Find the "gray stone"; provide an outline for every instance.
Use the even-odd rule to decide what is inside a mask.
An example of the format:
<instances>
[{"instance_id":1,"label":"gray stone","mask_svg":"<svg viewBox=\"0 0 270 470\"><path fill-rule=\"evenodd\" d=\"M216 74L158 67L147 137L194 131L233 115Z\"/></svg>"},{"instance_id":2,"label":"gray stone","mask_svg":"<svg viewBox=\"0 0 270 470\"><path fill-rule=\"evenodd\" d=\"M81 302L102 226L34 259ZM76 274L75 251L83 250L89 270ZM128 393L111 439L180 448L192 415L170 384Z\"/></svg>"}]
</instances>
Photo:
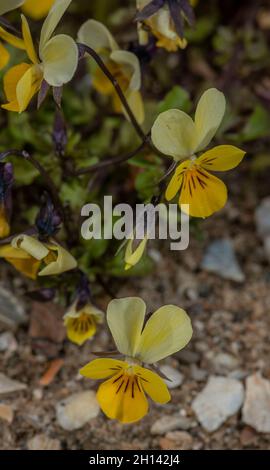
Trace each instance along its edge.
<instances>
[{"instance_id":1,"label":"gray stone","mask_svg":"<svg viewBox=\"0 0 270 470\"><path fill-rule=\"evenodd\" d=\"M201 424L208 432L212 432L216 430L225 422L227 418L237 413L242 405L244 398L244 391L242 383L237 380L225 377L211 376L208 381L204 389L196 397L192 404L192 408Z\"/></svg>"},{"instance_id":2,"label":"gray stone","mask_svg":"<svg viewBox=\"0 0 270 470\"><path fill-rule=\"evenodd\" d=\"M98 415L99 411L99 407L94 391L85 391L74 394L56 404L56 413L58 422L61 427L67 431L71 431L82 428L83 426Z\"/></svg>"},{"instance_id":3,"label":"gray stone","mask_svg":"<svg viewBox=\"0 0 270 470\"><path fill-rule=\"evenodd\" d=\"M259 432L266 433L270 433L270 381L265 379L258 373L249 376L246 380L246 396L245 400L242 414L242 418L244 423L249 425Z\"/></svg>"},{"instance_id":4,"label":"gray stone","mask_svg":"<svg viewBox=\"0 0 270 470\"><path fill-rule=\"evenodd\" d=\"M207 377L208 373L206 370L198 368L195 364L192 364L190 369L190 373L193 380L200 382L205 380Z\"/></svg>"},{"instance_id":5,"label":"gray stone","mask_svg":"<svg viewBox=\"0 0 270 470\"><path fill-rule=\"evenodd\" d=\"M16 298L12 292L0 285L0 325L5 328L9 328L14 329L19 325L26 321L26 317L24 308L21 302Z\"/></svg>"},{"instance_id":6,"label":"gray stone","mask_svg":"<svg viewBox=\"0 0 270 470\"><path fill-rule=\"evenodd\" d=\"M223 372L231 371L235 369L239 366L239 363L238 359L231 355L226 353L220 353L218 354L213 356L211 363L212 363L216 373L221 374L225 373Z\"/></svg>"},{"instance_id":7,"label":"gray stone","mask_svg":"<svg viewBox=\"0 0 270 470\"><path fill-rule=\"evenodd\" d=\"M178 415L167 415L160 418L152 425L151 430L151 434L156 435L163 435L167 433L168 432L176 430L186 430L190 429L193 425L193 423L191 419L180 415L181 414L176 414Z\"/></svg>"},{"instance_id":8,"label":"gray stone","mask_svg":"<svg viewBox=\"0 0 270 470\"><path fill-rule=\"evenodd\" d=\"M234 249L231 240L227 239L220 239L216 240L209 245L207 249L204 257L201 264L202 269L212 273L216 274L225 279L226 279L241 283L245 281L245 275L241 269L236 257Z\"/></svg>"},{"instance_id":9,"label":"gray stone","mask_svg":"<svg viewBox=\"0 0 270 470\"><path fill-rule=\"evenodd\" d=\"M267 197L262 200L258 208L256 209L255 214L255 219L257 231L261 238L264 239L268 236L270 236L270 197Z\"/></svg>"},{"instance_id":10,"label":"gray stone","mask_svg":"<svg viewBox=\"0 0 270 470\"><path fill-rule=\"evenodd\" d=\"M0 396L7 395L16 392L21 391L26 389L26 385L16 380L13 380L9 378L5 375L1 373L0 374Z\"/></svg>"},{"instance_id":11,"label":"gray stone","mask_svg":"<svg viewBox=\"0 0 270 470\"><path fill-rule=\"evenodd\" d=\"M185 364L190 364L197 363L200 359L200 355L196 352L186 349L185 349L176 353L175 356L181 362Z\"/></svg>"},{"instance_id":12,"label":"gray stone","mask_svg":"<svg viewBox=\"0 0 270 470\"><path fill-rule=\"evenodd\" d=\"M161 372L170 380L164 380L169 389L173 389L178 387L182 384L184 379L183 374L182 374L176 369L168 365L162 365L160 368Z\"/></svg>"},{"instance_id":13,"label":"gray stone","mask_svg":"<svg viewBox=\"0 0 270 470\"><path fill-rule=\"evenodd\" d=\"M161 438L160 441L160 445L162 450L191 450L193 445L193 440L192 436L188 433L184 431L177 431L173 432L170 432L166 434L165 438Z\"/></svg>"},{"instance_id":14,"label":"gray stone","mask_svg":"<svg viewBox=\"0 0 270 470\"><path fill-rule=\"evenodd\" d=\"M16 351L18 346L17 342L12 332L8 331L1 334L0 335L0 352L2 352L9 351L10 353Z\"/></svg>"}]
</instances>

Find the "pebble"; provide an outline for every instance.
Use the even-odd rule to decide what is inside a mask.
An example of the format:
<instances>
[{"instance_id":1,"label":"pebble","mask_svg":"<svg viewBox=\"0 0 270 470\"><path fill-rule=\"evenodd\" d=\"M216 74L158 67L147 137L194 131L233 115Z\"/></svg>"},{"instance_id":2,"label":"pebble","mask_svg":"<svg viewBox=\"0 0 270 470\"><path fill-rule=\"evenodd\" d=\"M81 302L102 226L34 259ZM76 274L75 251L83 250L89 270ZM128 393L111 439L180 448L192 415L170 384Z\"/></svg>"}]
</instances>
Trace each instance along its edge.
<instances>
[{"instance_id":1,"label":"pebble","mask_svg":"<svg viewBox=\"0 0 270 470\"><path fill-rule=\"evenodd\" d=\"M259 372L250 376L246 380L246 396L242 413L242 419L245 424L249 425L257 431L263 433L270 433L270 381L263 378Z\"/></svg>"},{"instance_id":2,"label":"pebble","mask_svg":"<svg viewBox=\"0 0 270 470\"><path fill-rule=\"evenodd\" d=\"M14 416L13 410L11 406L4 404L0 403L0 419L1 419L8 422L10 424L12 423Z\"/></svg>"},{"instance_id":3,"label":"pebble","mask_svg":"<svg viewBox=\"0 0 270 470\"><path fill-rule=\"evenodd\" d=\"M178 370L168 365L162 365L160 368L161 372L170 380L164 380L166 384L169 389L173 389L178 387L183 383L184 377Z\"/></svg>"},{"instance_id":4,"label":"pebble","mask_svg":"<svg viewBox=\"0 0 270 470\"><path fill-rule=\"evenodd\" d=\"M206 370L198 368L195 364L192 364L190 369L190 373L193 380L200 382L206 380L208 373Z\"/></svg>"},{"instance_id":5,"label":"pebble","mask_svg":"<svg viewBox=\"0 0 270 470\"><path fill-rule=\"evenodd\" d=\"M176 432L171 432L167 433L165 437L160 439L160 446L162 450L192 450L193 440L192 436L188 433L184 431L174 431Z\"/></svg>"},{"instance_id":6,"label":"pebble","mask_svg":"<svg viewBox=\"0 0 270 470\"><path fill-rule=\"evenodd\" d=\"M193 427L193 421L189 418L182 416L179 414L175 415L166 415L160 418L152 425L151 430L151 434L154 435L163 435L167 433L168 432L176 430L187 430Z\"/></svg>"},{"instance_id":7,"label":"pebble","mask_svg":"<svg viewBox=\"0 0 270 470\"><path fill-rule=\"evenodd\" d=\"M13 293L2 286L0 286L0 325L4 327L4 328L15 329L21 324L26 322L26 316L24 308L21 301L15 297Z\"/></svg>"},{"instance_id":8,"label":"pebble","mask_svg":"<svg viewBox=\"0 0 270 470\"><path fill-rule=\"evenodd\" d=\"M226 279L241 283L245 281L245 276L237 260L232 242L230 239L218 239L211 243L207 248L206 253L202 261L201 265L202 269L212 273L216 274L225 279Z\"/></svg>"},{"instance_id":9,"label":"pebble","mask_svg":"<svg viewBox=\"0 0 270 470\"><path fill-rule=\"evenodd\" d=\"M26 385L16 380L11 379L9 378L5 375L1 373L0 374L0 396L7 395L16 392L21 391L26 389Z\"/></svg>"},{"instance_id":10,"label":"pebble","mask_svg":"<svg viewBox=\"0 0 270 470\"><path fill-rule=\"evenodd\" d=\"M61 450L61 444L59 440L50 438L44 434L39 434L28 440L27 445L28 450Z\"/></svg>"},{"instance_id":11,"label":"pebble","mask_svg":"<svg viewBox=\"0 0 270 470\"><path fill-rule=\"evenodd\" d=\"M200 358L200 355L197 353L193 351L186 349L176 353L175 356L181 362L185 364L191 364L199 362Z\"/></svg>"},{"instance_id":12,"label":"pebble","mask_svg":"<svg viewBox=\"0 0 270 470\"><path fill-rule=\"evenodd\" d=\"M56 412L58 423L62 428L68 431L76 430L81 428L92 419L96 417L99 413L99 407L94 391L85 391L74 394L63 400L57 403L56 408Z\"/></svg>"},{"instance_id":13,"label":"pebble","mask_svg":"<svg viewBox=\"0 0 270 470\"><path fill-rule=\"evenodd\" d=\"M239 362L238 359L231 355L226 353L221 353L214 355L211 361L215 371L218 374L223 374L229 371L231 371L235 369L239 366Z\"/></svg>"},{"instance_id":14,"label":"pebble","mask_svg":"<svg viewBox=\"0 0 270 470\"><path fill-rule=\"evenodd\" d=\"M18 346L17 342L12 332L8 331L1 334L0 335L0 352L4 352L7 351L10 353L14 352L17 350Z\"/></svg>"},{"instance_id":15,"label":"pebble","mask_svg":"<svg viewBox=\"0 0 270 470\"><path fill-rule=\"evenodd\" d=\"M255 212L255 220L256 224L257 232L263 241L264 243L265 254L270 262L270 197L266 197L268 198L263 199L258 207Z\"/></svg>"},{"instance_id":16,"label":"pebble","mask_svg":"<svg viewBox=\"0 0 270 470\"><path fill-rule=\"evenodd\" d=\"M237 380L229 378L216 376L211 376L203 390L196 397L192 404L192 408L203 428L209 432L212 432L216 430L225 422L227 418L238 412L244 400L244 391L242 383Z\"/></svg>"}]
</instances>

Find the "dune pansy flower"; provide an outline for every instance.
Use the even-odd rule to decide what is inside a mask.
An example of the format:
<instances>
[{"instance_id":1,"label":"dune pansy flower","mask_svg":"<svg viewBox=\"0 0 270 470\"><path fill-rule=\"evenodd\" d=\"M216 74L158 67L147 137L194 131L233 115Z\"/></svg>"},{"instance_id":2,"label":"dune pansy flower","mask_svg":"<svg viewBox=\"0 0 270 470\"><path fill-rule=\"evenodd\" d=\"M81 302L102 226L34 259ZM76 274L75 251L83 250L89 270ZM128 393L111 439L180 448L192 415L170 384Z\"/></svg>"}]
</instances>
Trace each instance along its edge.
<instances>
[{"instance_id":1,"label":"dune pansy flower","mask_svg":"<svg viewBox=\"0 0 270 470\"><path fill-rule=\"evenodd\" d=\"M89 302L81 308L77 309L77 302L74 302L68 310L64 317L64 323L66 327L68 339L72 342L81 345L86 341L95 335L97 328L98 324L102 323L104 315L103 312L90 303Z\"/></svg>"},{"instance_id":2,"label":"dune pansy flower","mask_svg":"<svg viewBox=\"0 0 270 470\"><path fill-rule=\"evenodd\" d=\"M119 353L124 356L123 360L108 358L102 358L94 360L81 369L80 373L84 376L95 380L106 379L99 387L97 394L97 399L102 410L109 418L118 420L123 423L130 423L140 420L148 413L148 404L147 395L154 401L161 404L167 403L170 399L170 394L164 380L155 372L145 365L150 366L185 347L192 337L192 328L190 320L185 311L178 307L171 305L163 306L153 313L144 326L146 310L146 305L142 299L134 297L113 300L109 303L107 311L107 321Z\"/></svg>"},{"instance_id":3,"label":"dune pansy flower","mask_svg":"<svg viewBox=\"0 0 270 470\"><path fill-rule=\"evenodd\" d=\"M156 13L145 20L144 23L149 28L151 32L157 39L156 43L157 47L163 48L170 52L178 51L178 48L183 49L187 46L187 42L185 38L180 38L175 29L174 23L173 23L168 6L165 3L164 6L157 11ZM138 27L139 35L139 40L142 45L146 42L148 42L147 31L142 29L142 25L139 23ZM140 12L148 3L149 5L149 0L137 0L137 7Z\"/></svg>"},{"instance_id":4,"label":"dune pansy flower","mask_svg":"<svg viewBox=\"0 0 270 470\"><path fill-rule=\"evenodd\" d=\"M10 232L10 219L12 203L11 194L11 190L13 182L13 168L11 163L4 163L0 162L0 238L4 238L9 236Z\"/></svg>"},{"instance_id":5,"label":"dune pansy flower","mask_svg":"<svg viewBox=\"0 0 270 470\"><path fill-rule=\"evenodd\" d=\"M120 48L107 28L100 22L90 19L83 24L78 33L78 41L90 47L100 54L106 65L112 74L117 80L121 88L130 107L139 123L144 122L144 107L140 91L141 85L141 74L139 61L137 57L134 53L120 49ZM116 112L126 114L112 84L104 74L100 68L96 67L93 78L93 87L100 93L111 97L113 101L113 105Z\"/></svg>"},{"instance_id":6,"label":"dune pansy flower","mask_svg":"<svg viewBox=\"0 0 270 470\"><path fill-rule=\"evenodd\" d=\"M23 4L24 0L1 0L0 5L0 16L19 7ZM1 26L0 28L0 37L1 37L8 42L10 42L16 47L20 49L25 49L24 43L22 39L14 37L14 41L12 43L13 35L4 30ZM10 55L8 51L0 41L0 70L4 68L8 63L10 59Z\"/></svg>"},{"instance_id":7,"label":"dune pansy flower","mask_svg":"<svg viewBox=\"0 0 270 470\"><path fill-rule=\"evenodd\" d=\"M77 267L77 263L72 255L54 241L50 241L45 243L40 241L35 237L23 234L13 238L10 244L0 246L0 257L4 259L11 264L20 272L31 279L35 279L39 276L43 276L56 275L73 269Z\"/></svg>"},{"instance_id":8,"label":"dune pansy flower","mask_svg":"<svg viewBox=\"0 0 270 470\"><path fill-rule=\"evenodd\" d=\"M227 189L224 183L210 172L226 171L234 168L241 162L246 152L232 145L218 145L199 156L195 155L206 148L216 133L223 119L226 104L224 94L213 88L206 91L202 96L197 107L194 120L180 109L172 109L160 114L153 125L152 132L152 140L157 149L173 158L177 162L184 160L177 168L167 188L165 196L168 201L172 200L180 191L179 204L189 205L189 215L195 217L207 217L225 206L227 199Z\"/></svg>"},{"instance_id":9,"label":"dune pansy flower","mask_svg":"<svg viewBox=\"0 0 270 470\"><path fill-rule=\"evenodd\" d=\"M55 1L56 0L25 0L22 7L24 14L34 19L35 20L39 20L45 17L46 16L53 5Z\"/></svg>"},{"instance_id":10,"label":"dune pansy flower","mask_svg":"<svg viewBox=\"0 0 270 470\"><path fill-rule=\"evenodd\" d=\"M4 90L8 101L9 102L1 107L10 111L21 112L25 110L34 95L39 91L42 81L45 80L50 86L59 87L71 80L76 70L78 61L78 49L74 40L67 35L61 34L52 37L55 30L64 13L71 3L71 0L57 0L50 11L42 27L39 46L39 55L35 50L27 19L22 14L22 30L23 40L28 57L31 63L22 63L13 67L7 71L4 77ZM15 46L18 38L10 34L7 38L7 33L0 29L0 37L1 37Z\"/></svg>"}]
</instances>

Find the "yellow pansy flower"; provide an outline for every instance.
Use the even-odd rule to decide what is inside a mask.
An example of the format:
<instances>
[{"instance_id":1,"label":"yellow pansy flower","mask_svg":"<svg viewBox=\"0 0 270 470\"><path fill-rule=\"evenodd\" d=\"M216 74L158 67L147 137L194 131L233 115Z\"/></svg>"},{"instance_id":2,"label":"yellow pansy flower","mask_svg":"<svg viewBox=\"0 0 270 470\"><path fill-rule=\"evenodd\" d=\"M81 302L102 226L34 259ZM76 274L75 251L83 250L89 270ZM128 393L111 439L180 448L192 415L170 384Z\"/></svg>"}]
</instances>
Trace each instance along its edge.
<instances>
[{"instance_id":1,"label":"yellow pansy flower","mask_svg":"<svg viewBox=\"0 0 270 470\"><path fill-rule=\"evenodd\" d=\"M130 239L127 244L125 252L125 270L128 270L135 266L141 259L143 255L148 241L147 237L143 238L145 239L139 240L134 240L134 238Z\"/></svg>"},{"instance_id":2,"label":"yellow pansy flower","mask_svg":"<svg viewBox=\"0 0 270 470\"><path fill-rule=\"evenodd\" d=\"M25 17L22 14L22 32L24 45L31 64L27 63L22 63L11 68L4 76L4 89L8 103L1 106L5 109L12 111L21 112L25 110L33 96L39 91L43 78L50 86L59 87L71 80L76 70L78 61L78 49L74 40L69 36L62 34L52 37L53 33L66 10L69 6L72 0L56 0L43 25L41 32L39 48L39 57L36 53L28 23ZM0 28L0 37L16 47L19 39Z\"/></svg>"},{"instance_id":3,"label":"yellow pansy flower","mask_svg":"<svg viewBox=\"0 0 270 470\"><path fill-rule=\"evenodd\" d=\"M20 272L31 279L35 279L39 276L57 275L73 269L77 267L77 263L73 256L69 253L61 246L52 241L47 243L43 243L36 238L28 235L22 234L14 238L9 245L0 246L0 257L4 259L11 264Z\"/></svg>"},{"instance_id":4,"label":"yellow pansy flower","mask_svg":"<svg viewBox=\"0 0 270 470\"><path fill-rule=\"evenodd\" d=\"M122 50L120 48L107 28L100 22L90 19L83 24L78 33L78 41L90 47L100 54L110 72L117 80L124 94L126 99L138 122L141 123L144 121L144 107L140 91L141 85L141 74L139 61L136 55L128 51ZM93 80L93 86L99 92L112 98L115 111L126 114L112 84L104 74L102 70L97 67L94 73Z\"/></svg>"},{"instance_id":5,"label":"yellow pansy flower","mask_svg":"<svg viewBox=\"0 0 270 470\"><path fill-rule=\"evenodd\" d=\"M161 404L167 403L170 399L170 394L164 381L158 374L143 365L151 365L184 348L191 338L192 334L192 328L190 320L185 311L173 305L162 306L148 320L144 326L146 310L146 305L142 299L134 297L113 300L109 303L107 311L107 322L119 352L124 356L124 360L116 360L111 358L94 360L81 369L80 373L84 376L95 380L102 379L108 379L100 385L97 394L97 399L102 410L109 418L118 420L123 423L130 423L138 421L145 416L148 411L148 404L147 395L154 401Z\"/></svg>"},{"instance_id":6,"label":"yellow pansy flower","mask_svg":"<svg viewBox=\"0 0 270 470\"><path fill-rule=\"evenodd\" d=\"M53 5L55 1L56 0L25 0L22 9L25 14L26 15L34 19L35 20L39 20L45 17L46 16Z\"/></svg>"},{"instance_id":7,"label":"yellow pansy flower","mask_svg":"<svg viewBox=\"0 0 270 470\"><path fill-rule=\"evenodd\" d=\"M180 109L174 109L161 113L156 120L152 129L152 140L155 147L165 154L173 157L176 162L184 160L177 168L169 184L165 195L167 200L172 200L180 191L179 205L185 204L189 205L188 215L195 217L207 217L225 206L227 199L227 189L224 183L208 171L226 171L236 167L243 159L245 152L234 146L228 145L221 145L207 151L197 158L196 154L208 146L218 129L224 116L226 104L224 94L213 88L206 91L202 96L198 104L194 120Z\"/></svg>"},{"instance_id":8,"label":"yellow pansy flower","mask_svg":"<svg viewBox=\"0 0 270 470\"><path fill-rule=\"evenodd\" d=\"M66 327L68 339L76 344L81 345L86 341L95 335L97 328L97 324L102 323L104 315L102 311L97 308L90 303L88 303L78 310L77 309L77 300L68 310L64 317L64 323Z\"/></svg>"},{"instance_id":9,"label":"yellow pansy flower","mask_svg":"<svg viewBox=\"0 0 270 470\"><path fill-rule=\"evenodd\" d=\"M178 50L178 48L183 49L187 46L187 42L185 38L180 38L175 29L175 27L169 10L168 5L164 4L164 6L158 10L155 14L145 20L144 22L147 27L149 27L152 33L157 39L156 43L157 47L163 48L170 52L174 52ZM142 28L142 24L139 23L138 27L139 39L141 45L145 45L148 41L148 37L147 32ZM137 0L137 8L140 12L149 2L149 0Z\"/></svg>"},{"instance_id":10,"label":"yellow pansy flower","mask_svg":"<svg viewBox=\"0 0 270 470\"><path fill-rule=\"evenodd\" d=\"M2 15L19 7L23 4L24 0L1 0L0 5L0 15ZM7 49L5 48L1 42L0 43L0 70L4 68L8 63L10 59L10 55ZM18 42L16 44L21 47L18 48L24 49L24 45L23 41L18 38L17 37ZM3 32L8 36L12 36L11 34L4 31L2 27L0 27L0 38L1 36L1 32Z\"/></svg>"}]
</instances>

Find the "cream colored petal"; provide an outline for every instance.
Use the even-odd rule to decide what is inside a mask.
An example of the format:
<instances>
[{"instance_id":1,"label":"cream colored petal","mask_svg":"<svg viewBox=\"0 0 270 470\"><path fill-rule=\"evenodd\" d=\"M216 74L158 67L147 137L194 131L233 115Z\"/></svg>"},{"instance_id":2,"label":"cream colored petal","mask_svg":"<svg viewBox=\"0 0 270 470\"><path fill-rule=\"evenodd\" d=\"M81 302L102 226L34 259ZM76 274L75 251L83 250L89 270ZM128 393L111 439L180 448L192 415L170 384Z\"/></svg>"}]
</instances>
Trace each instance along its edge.
<instances>
[{"instance_id":1,"label":"cream colored petal","mask_svg":"<svg viewBox=\"0 0 270 470\"><path fill-rule=\"evenodd\" d=\"M26 50L27 54L29 58L34 64L38 64L39 61L34 47L33 41L28 22L24 15L21 15L22 23L22 32Z\"/></svg>"},{"instance_id":2,"label":"cream colored petal","mask_svg":"<svg viewBox=\"0 0 270 470\"><path fill-rule=\"evenodd\" d=\"M48 41L46 45L41 51L40 57L42 61L44 70L44 78L49 85L57 87L69 82L73 77L77 68L78 62L78 49L74 40L70 37L66 35L58 35Z\"/></svg>"},{"instance_id":3,"label":"cream colored petal","mask_svg":"<svg viewBox=\"0 0 270 470\"><path fill-rule=\"evenodd\" d=\"M176 109L171 109L160 114L156 120L152 128L152 140L155 147L163 153L172 157L177 161L190 156L194 153L194 149L196 145L196 131L194 122L187 114L180 110Z\"/></svg>"},{"instance_id":4,"label":"cream colored petal","mask_svg":"<svg viewBox=\"0 0 270 470\"><path fill-rule=\"evenodd\" d=\"M36 66L34 64L30 69L29 68L19 81L16 88L16 92L18 104L19 112L23 112L26 109L32 98L39 88L41 83L41 79L38 74L36 70Z\"/></svg>"},{"instance_id":5,"label":"cream colored petal","mask_svg":"<svg viewBox=\"0 0 270 470\"><path fill-rule=\"evenodd\" d=\"M131 268L137 264L141 259L144 253L146 247L147 241L147 237L144 238L144 239L140 241L140 242L135 249L133 248L134 242L133 238L128 242L125 253L125 264L126 262L125 270L127 270Z\"/></svg>"},{"instance_id":6,"label":"cream colored petal","mask_svg":"<svg viewBox=\"0 0 270 470\"><path fill-rule=\"evenodd\" d=\"M140 338L145 316L146 306L143 300L137 297L127 297L129 298L116 299L111 301L108 306L107 313L107 321L116 345L119 352L127 356L134 356Z\"/></svg>"},{"instance_id":7,"label":"cream colored petal","mask_svg":"<svg viewBox=\"0 0 270 470\"><path fill-rule=\"evenodd\" d=\"M125 94L125 96L129 105L139 124L143 123L145 119L145 113L143 100L140 91L128 90ZM128 120L129 120L129 118L124 108L122 106L122 110Z\"/></svg>"},{"instance_id":8,"label":"cream colored petal","mask_svg":"<svg viewBox=\"0 0 270 470\"><path fill-rule=\"evenodd\" d=\"M34 258L38 260L42 260L43 259L48 255L49 251L47 247L38 240L35 238L28 235L23 234L16 237L12 240L11 245L14 248L19 248L23 250Z\"/></svg>"},{"instance_id":9,"label":"cream colored petal","mask_svg":"<svg viewBox=\"0 0 270 470\"><path fill-rule=\"evenodd\" d=\"M210 88L201 97L196 110L195 117L195 122L197 141L196 152L204 149L210 142L216 133L223 119L225 113L226 105L226 101L223 93L218 90L214 88Z\"/></svg>"},{"instance_id":10,"label":"cream colored petal","mask_svg":"<svg viewBox=\"0 0 270 470\"><path fill-rule=\"evenodd\" d=\"M102 23L92 19L90 19L84 23L79 30L78 35L78 42L84 44L85 44L93 49L98 52L105 50L111 51L119 49L118 45L114 39L110 32Z\"/></svg>"},{"instance_id":11,"label":"cream colored petal","mask_svg":"<svg viewBox=\"0 0 270 470\"><path fill-rule=\"evenodd\" d=\"M73 256L62 247L59 245L55 245L53 246L49 246L50 250L55 251L57 255L57 259L51 262L37 274L40 276L55 275L77 268L77 262Z\"/></svg>"},{"instance_id":12,"label":"cream colored petal","mask_svg":"<svg viewBox=\"0 0 270 470\"><path fill-rule=\"evenodd\" d=\"M50 39L62 17L70 5L72 0L56 0L48 15L43 24L41 32L40 41L40 52L46 44Z\"/></svg>"},{"instance_id":13,"label":"cream colored petal","mask_svg":"<svg viewBox=\"0 0 270 470\"><path fill-rule=\"evenodd\" d=\"M24 2L24 0L1 0L0 3L0 15L2 15L21 6Z\"/></svg>"},{"instance_id":14,"label":"cream colored petal","mask_svg":"<svg viewBox=\"0 0 270 470\"><path fill-rule=\"evenodd\" d=\"M174 305L166 305L157 310L150 318L147 322L142 334L137 350L137 355L135 356L143 362L150 364L157 362L166 357L173 354L185 347L192 337L192 328L190 318L184 310Z\"/></svg>"},{"instance_id":15,"label":"cream colored petal","mask_svg":"<svg viewBox=\"0 0 270 470\"><path fill-rule=\"evenodd\" d=\"M134 90L139 90L141 86L141 72L139 60L135 54L128 51L117 50L112 52L110 56L110 59L120 65L121 65L125 75L126 75L130 78L129 89Z\"/></svg>"}]
</instances>

